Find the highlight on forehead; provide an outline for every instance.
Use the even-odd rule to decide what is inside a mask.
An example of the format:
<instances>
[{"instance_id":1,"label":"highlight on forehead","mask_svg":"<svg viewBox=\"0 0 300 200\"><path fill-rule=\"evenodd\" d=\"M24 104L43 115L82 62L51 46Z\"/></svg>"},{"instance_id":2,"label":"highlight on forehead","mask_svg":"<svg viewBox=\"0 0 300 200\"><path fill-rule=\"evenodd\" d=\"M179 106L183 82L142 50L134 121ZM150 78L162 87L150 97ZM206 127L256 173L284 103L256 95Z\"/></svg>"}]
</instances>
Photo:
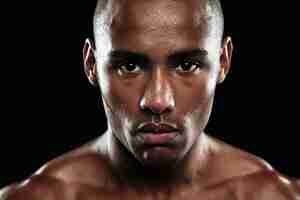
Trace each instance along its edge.
<instances>
[{"instance_id":1,"label":"highlight on forehead","mask_svg":"<svg viewBox=\"0 0 300 200\"><path fill-rule=\"evenodd\" d=\"M128 0L98 0L94 16L94 33L95 37L102 33L106 32L105 29L109 29L113 19L118 10L122 7L123 3L125 6ZM219 0L186 0L186 2L198 1L200 15L203 15L200 17L204 17L209 20L210 26L216 36L220 39L223 37L224 25L223 13L221 5ZM152 5L148 3L152 0L147 0L147 2L143 2L144 0L138 0L130 2L134 3L138 3L140 1L147 4ZM160 3L164 1L170 1L168 0L159 0ZM182 1L177 1L178 3L182 3ZM176 0L172 2L176 3Z\"/></svg>"}]
</instances>

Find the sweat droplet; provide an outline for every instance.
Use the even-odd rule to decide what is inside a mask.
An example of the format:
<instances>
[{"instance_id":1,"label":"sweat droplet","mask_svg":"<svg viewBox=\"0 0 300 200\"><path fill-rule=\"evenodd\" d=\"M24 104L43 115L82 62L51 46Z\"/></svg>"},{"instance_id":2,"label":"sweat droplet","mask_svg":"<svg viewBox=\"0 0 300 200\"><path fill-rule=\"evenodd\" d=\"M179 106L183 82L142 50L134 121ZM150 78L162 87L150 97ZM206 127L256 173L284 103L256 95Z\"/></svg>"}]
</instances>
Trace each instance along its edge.
<instances>
[{"instance_id":1,"label":"sweat droplet","mask_svg":"<svg viewBox=\"0 0 300 200\"><path fill-rule=\"evenodd\" d=\"M143 153L143 157L146 161L148 158L148 153L146 152Z\"/></svg>"}]
</instances>

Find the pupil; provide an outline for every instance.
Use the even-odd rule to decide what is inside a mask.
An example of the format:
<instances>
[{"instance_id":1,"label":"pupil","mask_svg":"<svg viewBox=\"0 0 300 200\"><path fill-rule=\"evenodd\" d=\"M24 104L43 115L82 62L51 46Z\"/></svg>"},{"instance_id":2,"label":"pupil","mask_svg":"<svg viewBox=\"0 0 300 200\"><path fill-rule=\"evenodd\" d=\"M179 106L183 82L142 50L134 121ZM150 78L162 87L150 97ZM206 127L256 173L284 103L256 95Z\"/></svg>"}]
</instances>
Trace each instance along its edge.
<instances>
[{"instance_id":1,"label":"pupil","mask_svg":"<svg viewBox=\"0 0 300 200\"><path fill-rule=\"evenodd\" d=\"M135 69L135 65L131 63L131 64L128 65L127 68L128 71L133 71Z\"/></svg>"},{"instance_id":2,"label":"pupil","mask_svg":"<svg viewBox=\"0 0 300 200\"><path fill-rule=\"evenodd\" d=\"M187 62L185 62L183 66L183 70L187 71L188 70L190 69L190 64Z\"/></svg>"}]
</instances>

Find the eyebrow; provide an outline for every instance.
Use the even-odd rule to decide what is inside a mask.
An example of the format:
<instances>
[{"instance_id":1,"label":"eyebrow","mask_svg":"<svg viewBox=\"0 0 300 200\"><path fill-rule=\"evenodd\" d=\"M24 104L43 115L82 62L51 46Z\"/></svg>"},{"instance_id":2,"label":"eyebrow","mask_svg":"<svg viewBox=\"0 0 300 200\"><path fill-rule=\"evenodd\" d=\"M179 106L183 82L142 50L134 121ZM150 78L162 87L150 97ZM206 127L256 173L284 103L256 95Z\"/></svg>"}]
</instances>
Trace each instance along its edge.
<instances>
[{"instance_id":1,"label":"eyebrow","mask_svg":"<svg viewBox=\"0 0 300 200\"><path fill-rule=\"evenodd\" d=\"M130 60L137 60L147 63L145 62L152 63L151 60L151 59L147 54L138 52L133 52L128 50L122 49L118 49L110 52L109 56L111 60L125 59ZM188 58L198 57L202 58L208 55L208 53L206 50L198 48L194 48L196 49L183 49L177 50L173 52L169 55L167 57L167 62L171 62Z\"/></svg>"},{"instance_id":2,"label":"eyebrow","mask_svg":"<svg viewBox=\"0 0 300 200\"><path fill-rule=\"evenodd\" d=\"M182 60L188 58L203 58L208 55L208 52L206 50L198 48L194 49L188 49L178 50L169 55L167 59L169 61L178 60Z\"/></svg>"},{"instance_id":3,"label":"eyebrow","mask_svg":"<svg viewBox=\"0 0 300 200\"><path fill-rule=\"evenodd\" d=\"M111 51L109 55L110 59L114 60L115 59L124 59L135 60L150 61L150 59L146 54L135 52L130 51L122 49L117 49L119 50L115 50Z\"/></svg>"}]
</instances>

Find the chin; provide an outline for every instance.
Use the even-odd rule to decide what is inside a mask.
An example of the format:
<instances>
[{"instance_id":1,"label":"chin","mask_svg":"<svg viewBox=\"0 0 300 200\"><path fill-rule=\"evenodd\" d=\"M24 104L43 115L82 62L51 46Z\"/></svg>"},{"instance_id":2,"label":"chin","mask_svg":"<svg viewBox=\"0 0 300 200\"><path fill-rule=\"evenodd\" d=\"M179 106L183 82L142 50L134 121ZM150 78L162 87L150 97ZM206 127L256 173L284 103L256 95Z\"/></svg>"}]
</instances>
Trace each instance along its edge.
<instances>
[{"instance_id":1,"label":"chin","mask_svg":"<svg viewBox=\"0 0 300 200\"><path fill-rule=\"evenodd\" d=\"M169 169L174 167L179 160L179 154L178 150L168 147L159 146L155 147L151 147L143 150L141 153L139 160L143 166L144 165L145 167L154 168L164 168Z\"/></svg>"}]
</instances>

